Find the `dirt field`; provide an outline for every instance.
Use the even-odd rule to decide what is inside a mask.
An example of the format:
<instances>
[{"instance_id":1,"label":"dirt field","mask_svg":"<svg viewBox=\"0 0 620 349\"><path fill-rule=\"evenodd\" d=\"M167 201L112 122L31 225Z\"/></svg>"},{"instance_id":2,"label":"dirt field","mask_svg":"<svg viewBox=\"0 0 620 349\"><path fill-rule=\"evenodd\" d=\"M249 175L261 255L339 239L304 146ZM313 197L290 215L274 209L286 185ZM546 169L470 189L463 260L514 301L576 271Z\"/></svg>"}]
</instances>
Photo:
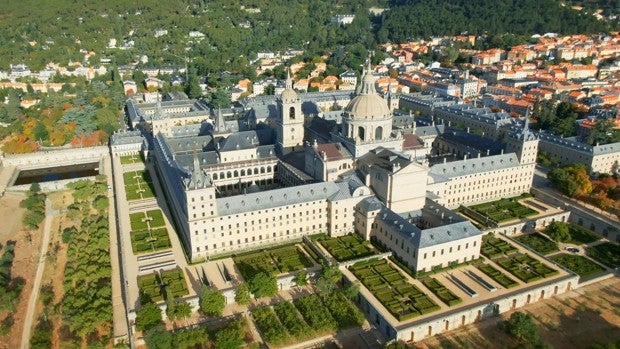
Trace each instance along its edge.
<instances>
[{"instance_id":1,"label":"dirt field","mask_svg":"<svg viewBox=\"0 0 620 349\"><path fill-rule=\"evenodd\" d=\"M19 347L22 333L23 325L27 304L32 288L32 284L36 269L36 263L40 247L40 231L34 232L28 232L22 229L21 219L25 210L19 207L19 203L25 196L21 194L7 192L4 196L0 198L0 244L4 245L6 242L11 240L16 241L15 256L11 273L13 278L21 277L26 281L24 288L20 296L20 301L16 308L16 312L14 316L14 324L10 333L6 336L0 338L0 348L15 348ZM0 319L6 318L6 312L0 312Z\"/></svg>"},{"instance_id":2,"label":"dirt field","mask_svg":"<svg viewBox=\"0 0 620 349\"><path fill-rule=\"evenodd\" d=\"M532 304L517 310L532 314L540 328L542 339L557 349L570 348L587 348L593 344L615 342L620 341L620 279L615 277L610 279L569 292L541 302ZM509 312L500 317L488 320L478 325L471 325L459 330L453 331L445 335L438 336L416 343L415 348L511 348L519 344L504 332L500 323L508 318L513 312Z\"/></svg>"}]
</instances>

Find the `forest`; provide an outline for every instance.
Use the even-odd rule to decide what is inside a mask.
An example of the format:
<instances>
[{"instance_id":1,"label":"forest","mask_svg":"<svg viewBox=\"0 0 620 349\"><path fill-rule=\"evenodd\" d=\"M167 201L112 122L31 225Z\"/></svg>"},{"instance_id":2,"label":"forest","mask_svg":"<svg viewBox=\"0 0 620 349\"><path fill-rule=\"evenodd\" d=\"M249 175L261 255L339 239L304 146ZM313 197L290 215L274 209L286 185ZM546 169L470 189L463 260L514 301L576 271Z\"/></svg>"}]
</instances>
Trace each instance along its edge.
<instances>
[{"instance_id":1,"label":"forest","mask_svg":"<svg viewBox=\"0 0 620 349\"><path fill-rule=\"evenodd\" d=\"M426 0L272 0L235 0L172 0L164 2L149 0L140 1L114 0L103 2L78 2L67 0L48 2L27 0L4 4L0 16L0 69L9 69L9 64L24 63L34 70L42 69L50 60L66 66L69 62L84 62L85 53L92 52L89 64L98 64L102 58L108 58L117 66L127 64L142 56L148 57L147 65L182 65L190 61L200 75L223 71L251 75L250 62L260 50L284 51L289 48L303 49L308 55L319 55L327 52L348 51L355 45L373 49L378 43L441 35L469 34L489 35L510 33L527 36L535 33L556 32L565 34L605 32L618 27L618 21L598 20L591 15L594 8L603 8L605 15L616 13L620 7L617 0L571 2L586 6L583 11L575 11L556 0L482 0L478 1ZM331 18L337 14L356 14L354 22L346 26L332 25ZM369 15L370 7L386 9L380 16ZM198 31L204 34L203 38L189 38L189 31ZM115 39L121 48L108 48L110 39ZM168 33L155 37L157 29L166 29Z\"/></svg>"}]
</instances>

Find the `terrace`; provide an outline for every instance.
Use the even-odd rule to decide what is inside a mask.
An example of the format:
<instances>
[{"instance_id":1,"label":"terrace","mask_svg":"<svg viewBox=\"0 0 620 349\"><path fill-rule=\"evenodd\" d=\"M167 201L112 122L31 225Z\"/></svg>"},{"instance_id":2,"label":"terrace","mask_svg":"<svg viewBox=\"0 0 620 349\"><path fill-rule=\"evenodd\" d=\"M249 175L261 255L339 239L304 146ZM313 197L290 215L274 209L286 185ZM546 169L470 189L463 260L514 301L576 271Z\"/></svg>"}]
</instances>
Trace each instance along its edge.
<instances>
[{"instance_id":1,"label":"terrace","mask_svg":"<svg viewBox=\"0 0 620 349\"><path fill-rule=\"evenodd\" d=\"M572 271L581 277L581 278L590 276L604 272L605 268L602 267L596 263L583 256L582 256L563 253L552 256L550 260Z\"/></svg>"},{"instance_id":2,"label":"terrace","mask_svg":"<svg viewBox=\"0 0 620 349\"><path fill-rule=\"evenodd\" d=\"M233 257L234 262L245 280L250 280L258 273L263 272L269 275L277 275L312 267L314 264L298 246L285 246L267 250L260 251Z\"/></svg>"},{"instance_id":3,"label":"terrace","mask_svg":"<svg viewBox=\"0 0 620 349\"><path fill-rule=\"evenodd\" d=\"M551 253L559 250L557 243L549 239L545 236L539 233L533 233L531 234L523 235L515 238L515 240L527 246L533 250L543 255L547 255Z\"/></svg>"},{"instance_id":4,"label":"terrace","mask_svg":"<svg viewBox=\"0 0 620 349\"><path fill-rule=\"evenodd\" d=\"M357 259L373 255L375 254L370 244L370 242L365 240L357 234L352 234L335 238L320 238L316 240L339 262Z\"/></svg>"},{"instance_id":5,"label":"terrace","mask_svg":"<svg viewBox=\"0 0 620 349\"><path fill-rule=\"evenodd\" d=\"M179 269L175 269L156 272L153 274L141 276L138 277L138 286L141 297L147 297L156 302L163 301L166 291L170 291L173 298L178 298L189 294L183 271Z\"/></svg>"},{"instance_id":6,"label":"terrace","mask_svg":"<svg viewBox=\"0 0 620 349\"><path fill-rule=\"evenodd\" d=\"M138 155L134 154L134 155L121 156L120 161L122 165L127 165L139 163L144 163L144 161L140 155Z\"/></svg>"},{"instance_id":7,"label":"terrace","mask_svg":"<svg viewBox=\"0 0 620 349\"><path fill-rule=\"evenodd\" d=\"M591 258L611 268L620 268L620 246L611 242L606 242L594 246L588 247L586 250L587 255Z\"/></svg>"},{"instance_id":8,"label":"terrace","mask_svg":"<svg viewBox=\"0 0 620 349\"><path fill-rule=\"evenodd\" d=\"M479 224L486 226L499 226L501 223L529 217L539 214L539 212L529 207L524 205L518 201L524 197L520 196L513 198L506 198L491 202L476 205L468 207L461 207L461 213L477 222Z\"/></svg>"}]
</instances>

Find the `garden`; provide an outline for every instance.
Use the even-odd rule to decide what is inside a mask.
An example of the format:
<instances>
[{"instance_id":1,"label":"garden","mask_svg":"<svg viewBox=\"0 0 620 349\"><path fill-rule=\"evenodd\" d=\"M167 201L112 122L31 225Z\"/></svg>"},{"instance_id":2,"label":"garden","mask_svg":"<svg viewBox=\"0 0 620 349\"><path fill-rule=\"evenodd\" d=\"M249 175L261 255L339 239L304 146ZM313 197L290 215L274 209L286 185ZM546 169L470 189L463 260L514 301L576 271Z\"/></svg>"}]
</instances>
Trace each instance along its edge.
<instances>
[{"instance_id":1,"label":"garden","mask_svg":"<svg viewBox=\"0 0 620 349\"><path fill-rule=\"evenodd\" d=\"M306 256L298 246L286 246L268 250L264 250L234 257L233 260L234 261L245 280L250 280L259 273L263 272L269 275L275 275L300 270L313 266L313 262Z\"/></svg>"},{"instance_id":2,"label":"garden","mask_svg":"<svg viewBox=\"0 0 620 349\"><path fill-rule=\"evenodd\" d=\"M130 234L132 246L132 249L135 254L152 252L172 247L171 246L170 239L164 221L163 215L161 210L157 209L144 212L139 212L130 214L131 231Z\"/></svg>"},{"instance_id":3,"label":"garden","mask_svg":"<svg viewBox=\"0 0 620 349\"><path fill-rule=\"evenodd\" d=\"M588 244L600 240L601 237L586 229L577 225L558 221L555 221L545 228L544 233L555 241L579 245Z\"/></svg>"},{"instance_id":4,"label":"garden","mask_svg":"<svg viewBox=\"0 0 620 349\"><path fill-rule=\"evenodd\" d=\"M444 303L449 306L453 306L461 303L462 299L456 295L442 284L438 280L434 278L427 278L423 280L422 279L422 283L432 292Z\"/></svg>"},{"instance_id":5,"label":"garden","mask_svg":"<svg viewBox=\"0 0 620 349\"><path fill-rule=\"evenodd\" d=\"M147 171L132 171L123 173L123 177L125 185L126 197L128 201L139 200L156 197L155 196L151 177Z\"/></svg>"},{"instance_id":6,"label":"garden","mask_svg":"<svg viewBox=\"0 0 620 349\"><path fill-rule=\"evenodd\" d=\"M373 250L369 242L365 240L360 236L356 234L347 235L335 238L323 238L318 240L338 262L350 260L366 257L374 254Z\"/></svg>"},{"instance_id":7,"label":"garden","mask_svg":"<svg viewBox=\"0 0 620 349\"><path fill-rule=\"evenodd\" d=\"M400 321L406 320L438 310L439 306L418 288L408 282L404 276L384 259L375 260L360 262L350 267L351 271L386 308Z\"/></svg>"},{"instance_id":8,"label":"garden","mask_svg":"<svg viewBox=\"0 0 620 349\"><path fill-rule=\"evenodd\" d=\"M296 299L293 302L296 307L302 315L307 324L316 332L317 336L323 334L335 332L338 328L338 324L331 314L329 310L317 294L312 294L307 296Z\"/></svg>"},{"instance_id":9,"label":"garden","mask_svg":"<svg viewBox=\"0 0 620 349\"><path fill-rule=\"evenodd\" d=\"M471 206L470 209L499 223L520 218L524 218L536 215L538 212L530 208L519 203L518 200L522 197L518 197L514 198L505 198L492 202Z\"/></svg>"},{"instance_id":10,"label":"garden","mask_svg":"<svg viewBox=\"0 0 620 349\"><path fill-rule=\"evenodd\" d=\"M586 250L587 255L591 258L611 268L616 268L620 267L620 246L611 242L606 242L595 246L589 247Z\"/></svg>"},{"instance_id":11,"label":"garden","mask_svg":"<svg viewBox=\"0 0 620 349\"><path fill-rule=\"evenodd\" d=\"M121 164L124 165L138 163L142 163L144 162L142 158L139 154L132 154L134 155L121 156L120 159Z\"/></svg>"},{"instance_id":12,"label":"garden","mask_svg":"<svg viewBox=\"0 0 620 349\"><path fill-rule=\"evenodd\" d=\"M498 283L502 286L507 289L518 286L518 283L511 278L507 276L507 275L488 264L483 263L478 266L478 269Z\"/></svg>"},{"instance_id":13,"label":"garden","mask_svg":"<svg viewBox=\"0 0 620 349\"><path fill-rule=\"evenodd\" d=\"M494 259L502 256L503 255L509 255L515 252L518 252L516 248L506 241L495 237L490 233L483 236L482 240L481 253L486 257L490 259Z\"/></svg>"},{"instance_id":14,"label":"garden","mask_svg":"<svg viewBox=\"0 0 620 349\"><path fill-rule=\"evenodd\" d=\"M549 267L527 254L519 253L494 261L515 276L524 282L528 283L552 276L558 273L558 271Z\"/></svg>"},{"instance_id":15,"label":"garden","mask_svg":"<svg viewBox=\"0 0 620 349\"><path fill-rule=\"evenodd\" d=\"M606 270L603 267L582 256L563 253L551 257L550 260L572 271L581 277L585 277L597 274Z\"/></svg>"},{"instance_id":16,"label":"garden","mask_svg":"<svg viewBox=\"0 0 620 349\"><path fill-rule=\"evenodd\" d=\"M138 278L138 285L141 298L142 297L146 297L154 302L158 302L164 300L164 296L169 290L173 298L178 298L186 295L189 293L182 269L174 269L172 270L167 270L148 275L140 276Z\"/></svg>"},{"instance_id":17,"label":"garden","mask_svg":"<svg viewBox=\"0 0 620 349\"><path fill-rule=\"evenodd\" d=\"M553 241L547 238L543 235L539 233L533 233L517 237L514 239L539 253L543 255L546 255L552 252L558 251L558 245Z\"/></svg>"}]
</instances>

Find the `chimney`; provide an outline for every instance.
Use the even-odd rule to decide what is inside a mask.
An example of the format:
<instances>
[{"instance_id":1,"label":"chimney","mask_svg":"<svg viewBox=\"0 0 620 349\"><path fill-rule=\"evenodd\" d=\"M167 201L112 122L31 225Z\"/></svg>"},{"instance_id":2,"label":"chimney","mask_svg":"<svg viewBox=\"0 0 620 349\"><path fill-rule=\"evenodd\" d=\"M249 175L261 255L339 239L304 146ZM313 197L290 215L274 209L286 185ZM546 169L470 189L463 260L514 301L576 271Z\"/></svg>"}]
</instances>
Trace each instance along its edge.
<instances>
[{"instance_id":1,"label":"chimney","mask_svg":"<svg viewBox=\"0 0 620 349\"><path fill-rule=\"evenodd\" d=\"M490 154L490 149L487 149L486 154L488 157Z\"/></svg>"},{"instance_id":2,"label":"chimney","mask_svg":"<svg viewBox=\"0 0 620 349\"><path fill-rule=\"evenodd\" d=\"M443 159L443 163L446 164L447 163L447 159L445 156Z\"/></svg>"},{"instance_id":3,"label":"chimney","mask_svg":"<svg viewBox=\"0 0 620 349\"><path fill-rule=\"evenodd\" d=\"M467 154L465 154L463 158L464 161L468 160L467 159Z\"/></svg>"}]
</instances>

